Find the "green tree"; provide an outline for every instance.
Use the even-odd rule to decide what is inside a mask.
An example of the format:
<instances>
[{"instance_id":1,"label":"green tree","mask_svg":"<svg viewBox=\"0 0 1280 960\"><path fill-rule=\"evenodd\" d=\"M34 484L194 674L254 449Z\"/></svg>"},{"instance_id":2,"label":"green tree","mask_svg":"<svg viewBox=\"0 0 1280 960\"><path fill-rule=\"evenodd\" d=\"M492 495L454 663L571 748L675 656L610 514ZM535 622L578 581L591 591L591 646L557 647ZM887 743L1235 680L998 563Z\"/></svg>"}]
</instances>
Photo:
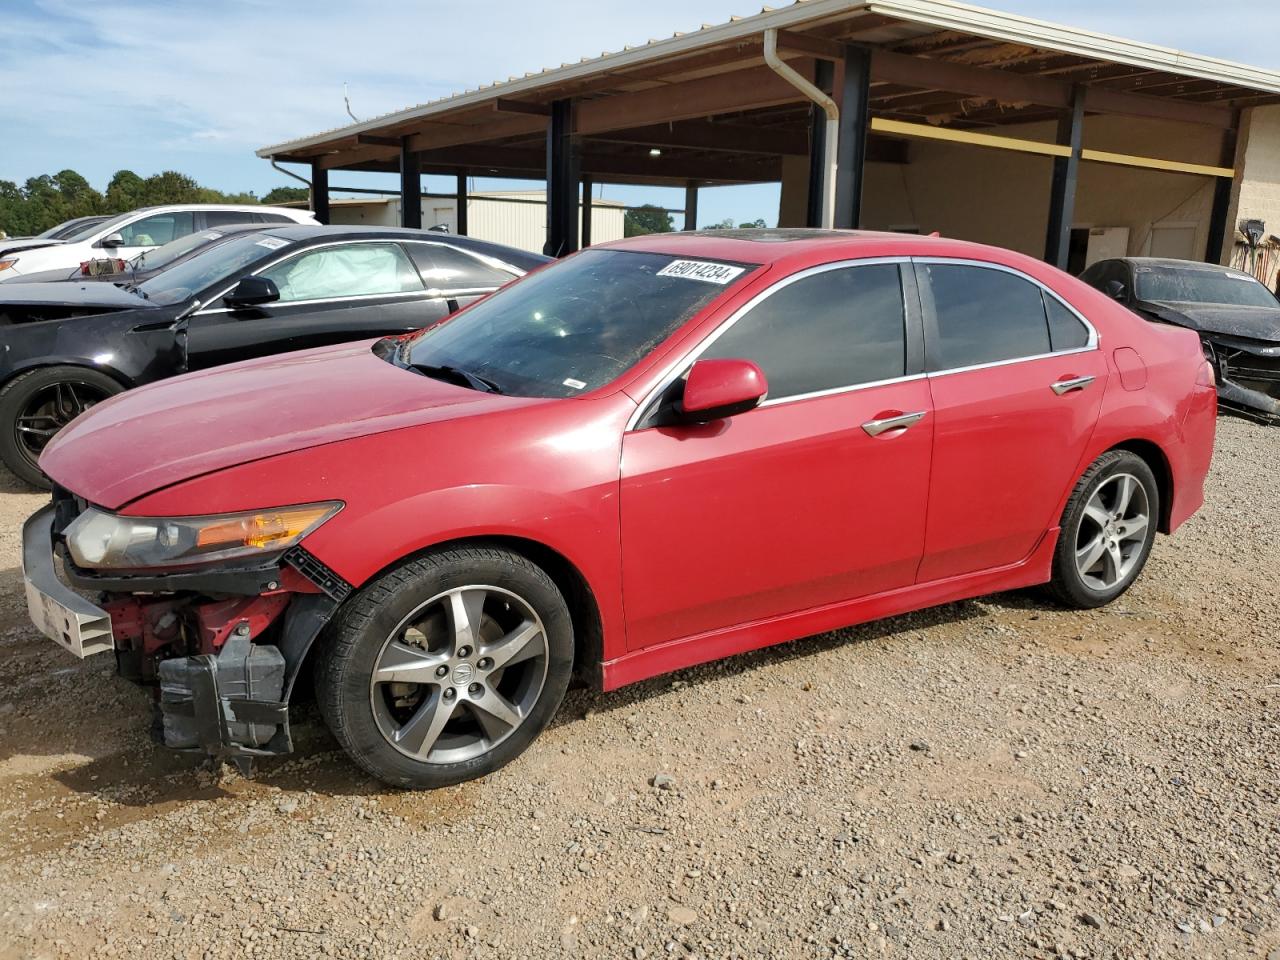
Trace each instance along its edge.
<instances>
[{"instance_id":1,"label":"green tree","mask_svg":"<svg viewBox=\"0 0 1280 960\"><path fill-rule=\"evenodd\" d=\"M766 221L762 218L758 218L750 221L744 221L739 224L739 229L755 229L766 228Z\"/></svg>"},{"instance_id":2,"label":"green tree","mask_svg":"<svg viewBox=\"0 0 1280 960\"><path fill-rule=\"evenodd\" d=\"M624 218L624 236L631 237L674 231L674 221L672 216L663 208L650 204L645 204L626 211Z\"/></svg>"},{"instance_id":3,"label":"green tree","mask_svg":"<svg viewBox=\"0 0 1280 960\"><path fill-rule=\"evenodd\" d=\"M275 204L287 202L310 201L310 191L305 187L297 187L285 186L283 187L275 187L262 197L261 202L265 204Z\"/></svg>"},{"instance_id":4,"label":"green tree","mask_svg":"<svg viewBox=\"0 0 1280 960\"><path fill-rule=\"evenodd\" d=\"M701 229L708 230L725 230L734 229L734 221L730 218L726 218L716 223L707 225Z\"/></svg>"},{"instance_id":5,"label":"green tree","mask_svg":"<svg viewBox=\"0 0 1280 960\"><path fill-rule=\"evenodd\" d=\"M145 184L143 179L133 171L125 169L116 172L109 183L106 192L107 209L112 212L122 212L144 205Z\"/></svg>"}]
</instances>

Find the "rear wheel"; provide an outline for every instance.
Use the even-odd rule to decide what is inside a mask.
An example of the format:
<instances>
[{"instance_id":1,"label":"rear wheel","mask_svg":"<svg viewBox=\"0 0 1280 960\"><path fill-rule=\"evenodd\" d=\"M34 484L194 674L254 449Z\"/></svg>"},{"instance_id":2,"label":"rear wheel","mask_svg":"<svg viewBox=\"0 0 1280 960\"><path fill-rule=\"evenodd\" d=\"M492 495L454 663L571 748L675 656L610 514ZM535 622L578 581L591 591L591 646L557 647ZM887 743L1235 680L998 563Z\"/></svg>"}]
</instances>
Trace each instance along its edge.
<instances>
[{"instance_id":1,"label":"rear wheel","mask_svg":"<svg viewBox=\"0 0 1280 960\"><path fill-rule=\"evenodd\" d=\"M1119 597L1132 585L1145 565L1153 545L1160 506L1158 485L1150 468L1143 459L1128 451L1109 451L1092 464L1079 481L1064 512L1049 589L1056 599L1068 606L1085 609L1101 606Z\"/></svg>"},{"instance_id":2,"label":"rear wheel","mask_svg":"<svg viewBox=\"0 0 1280 960\"><path fill-rule=\"evenodd\" d=\"M123 386L106 374L90 369L68 366L56 366L32 370L13 379L0 390L0 459L18 477L31 485L47 489L51 485L38 466L39 456L52 438L78 416L99 402L124 390Z\"/></svg>"},{"instance_id":3,"label":"rear wheel","mask_svg":"<svg viewBox=\"0 0 1280 960\"><path fill-rule=\"evenodd\" d=\"M322 714L342 746L359 765L384 782L400 787L431 788L451 785L492 772L518 756L549 723L566 691L573 663L573 634L566 602L548 575L523 556L504 550L471 547L445 550L398 568L369 586L344 609L316 663L316 687Z\"/></svg>"}]
</instances>

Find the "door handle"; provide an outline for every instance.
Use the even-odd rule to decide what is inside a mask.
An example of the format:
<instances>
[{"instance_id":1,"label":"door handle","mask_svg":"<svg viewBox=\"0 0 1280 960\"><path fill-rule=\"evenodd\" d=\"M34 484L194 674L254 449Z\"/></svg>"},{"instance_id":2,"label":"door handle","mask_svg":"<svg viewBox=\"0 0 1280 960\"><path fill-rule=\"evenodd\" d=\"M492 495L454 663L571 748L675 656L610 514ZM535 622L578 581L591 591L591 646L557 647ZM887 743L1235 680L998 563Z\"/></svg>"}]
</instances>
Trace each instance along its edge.
<instances>
[{"instance_id":1,"label":"door handle","mask_svg":"<svg viewBox=\"0 0 1280 960\"><path fill-rule=\"evenodd\" d=\"M1074 391L1084 390L1095 381L1095 376L1085 376L1061 380L1051 384L1051 388L1056 395L1061 396Z\"/></svg>"},{"instance_id":2,"label":"door handle","mask_svg":"<svg viewBox=\"0 0 1280 960\"><path fill-rule=\"evenodd\" d=\"M899 415L882 419L874 419L862 424L862 428L870 437L877 437L891 430L905 430L916 424L924 418L926 411Z\"/></svg>"}]
</instances>

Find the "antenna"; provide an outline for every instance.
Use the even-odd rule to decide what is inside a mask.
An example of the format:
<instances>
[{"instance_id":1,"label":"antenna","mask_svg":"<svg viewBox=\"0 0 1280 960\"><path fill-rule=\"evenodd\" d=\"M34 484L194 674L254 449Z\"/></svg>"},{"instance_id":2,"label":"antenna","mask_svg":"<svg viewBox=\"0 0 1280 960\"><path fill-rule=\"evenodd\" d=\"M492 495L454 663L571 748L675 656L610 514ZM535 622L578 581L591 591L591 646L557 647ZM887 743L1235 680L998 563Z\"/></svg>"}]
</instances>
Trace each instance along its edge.
<instances>
[{"instance_id":1,"label":"antenna","mask_svg":"<svg viewBox=\"0 0 1280 960\"><path fill-rule=\"evenodd\" d=\"M353 122L360 122L351 109L347 82L344 81L343 88L343 96L345 108L348 115L349 115Z\"/></svg>"}]
</instances>

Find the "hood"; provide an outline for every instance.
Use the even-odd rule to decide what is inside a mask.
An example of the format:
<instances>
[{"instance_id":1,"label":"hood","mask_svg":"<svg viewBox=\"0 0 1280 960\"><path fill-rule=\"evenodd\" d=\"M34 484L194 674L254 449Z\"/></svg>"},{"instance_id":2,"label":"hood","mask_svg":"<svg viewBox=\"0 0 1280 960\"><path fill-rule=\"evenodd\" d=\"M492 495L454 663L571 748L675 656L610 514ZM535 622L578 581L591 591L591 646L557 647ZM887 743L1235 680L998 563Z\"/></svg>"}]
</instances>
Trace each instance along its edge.
<instances>
[{"instance_id":1,"label":"hood","mask_svg":"<svg viewBox=\"0 0 1280 960\"><path fill-rule=\"evenodd\" d=\"M63 281L59 282L0 284L0 309L9 306L39 306L82 307L91 308L98 312L113 310L143 309L155 306L141 296L110 283L83 281Z\"/></svg>"},{"instance_id":2,"label":"hood","mask_svg":"<svg viewBox=\"0 0 1280 960\"><path fill-rule=\"evenodd\" d=\"M65 241L46 238L13 238L6 240L0 240L0 258L13 253L45 247L62 245Z\"/></svg>"},{"instance_id":3,"label":"hood","mask_svg":"<svg viewBox=\"0 0 1280 960\"><path fill-rule=\"evenodd\" d=\"M1170 301L1140 301L1137 305L1139 309L1163 321L1204 333L1267 341L1280 341L1280 308Z\"/></svg>"},{"instance_id":4,"label":"hood","mask_svg":"<svg viewBox=\"0 0 1280 960\"><path fill-rule=\"evenodd\" d=\"M497 396L434 380L379 359L372 351L373 340L264 358L183 376L124 393L99 404L61 431L44 451L39 465L57 484L102 507L113 510L158 489L217 470L328 443L446 419L484 414L555 401Z\"/></svg>"}]
</instances>

